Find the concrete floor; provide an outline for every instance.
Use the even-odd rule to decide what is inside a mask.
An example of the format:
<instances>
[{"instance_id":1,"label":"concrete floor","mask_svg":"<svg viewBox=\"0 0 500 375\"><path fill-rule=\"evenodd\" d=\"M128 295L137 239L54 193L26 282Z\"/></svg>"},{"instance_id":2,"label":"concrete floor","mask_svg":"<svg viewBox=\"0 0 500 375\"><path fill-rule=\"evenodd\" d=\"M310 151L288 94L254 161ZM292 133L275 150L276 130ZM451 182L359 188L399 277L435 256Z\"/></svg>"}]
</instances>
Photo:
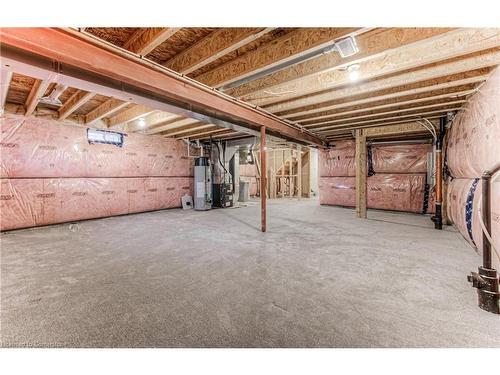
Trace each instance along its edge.
<instances>
[{"instance_id":1,"label":"concrete floor","mask_svg":"<svg viewBox=\"0 0 500 375\"><path fill-rule=\"evenodd\" d=\"M475 290L466 282L466 275L480 263L480 258L452 228L435 232L428 217L377 211L369 213L370 220L355 219L353 210L319 205L315 200L269 202L268 234L258 232L260 207L255 203L252 207L204 212L170 210L11 232L1 235L1 346L66 347L471 347L500 346L500 317L483 311L477 307Z\"/></svg>"}]
</instances>

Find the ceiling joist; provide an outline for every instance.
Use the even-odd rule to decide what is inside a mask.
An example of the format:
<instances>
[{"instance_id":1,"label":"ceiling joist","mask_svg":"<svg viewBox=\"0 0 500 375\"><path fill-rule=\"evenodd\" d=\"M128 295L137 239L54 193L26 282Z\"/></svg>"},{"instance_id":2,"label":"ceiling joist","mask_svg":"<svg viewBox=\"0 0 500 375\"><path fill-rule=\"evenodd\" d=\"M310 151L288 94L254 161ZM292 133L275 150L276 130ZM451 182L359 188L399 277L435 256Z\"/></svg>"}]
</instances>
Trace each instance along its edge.
<instances>
[{"instance_id":1,"label":"ceiling joist","mask_svg":"<svg viewBox=\"0 0 500 375\"><path fill-rule=\"evenodd\" d=\"M125 102L114 98L110 98L93 110L85 115L85 124L91 124L111 115L127 106L130 102Z\"/></svg>"},{"instance_id":2,"label":"ceiling joist","mask_svg":"<svg viewBox=\"0 0 500 375\"><path fill-rule=\"evenodd\" d=\"M154 110L144 105L134 105L134 106L123 111L113 116L106 120L106 125L107 123L108 128L117 127L139 118L145 116Z\"/></svg>"},{"instance_id":3,"label":"ceiling joist","mask_svg":"<svg viewBox=\"0 0 500 375\"><path fill-rule=\"evenodd\" d=\"M144 56L150 53L154 49L174 35L180 28L161 28L157 27L155 28L139 28L125 43L123 47L134 53Z\"/></svg>"}]
</instances>

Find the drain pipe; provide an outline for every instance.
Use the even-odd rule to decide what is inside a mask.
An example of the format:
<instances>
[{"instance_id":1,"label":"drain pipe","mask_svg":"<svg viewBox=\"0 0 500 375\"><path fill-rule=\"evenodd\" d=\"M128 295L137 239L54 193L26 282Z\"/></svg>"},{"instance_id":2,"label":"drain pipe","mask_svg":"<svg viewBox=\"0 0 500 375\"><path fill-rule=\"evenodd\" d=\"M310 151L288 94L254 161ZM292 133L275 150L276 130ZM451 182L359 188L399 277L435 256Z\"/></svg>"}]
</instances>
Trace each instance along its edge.
<instances>
[{"instance_id":1,"label":"drain pipe","mask_svg":"<svg viewBox=\"0 0 500 375\"><path fill-rule=\"evenodd\" d=\"M500 170L500 163L496 167L491 170L485 171L482 175L482 199L481 203L482 209L481 218L483 223L482 238L482 242L483 262L482 266L478 267L478 272L472 272L468 277L468 281L471 282L473 287L477 288L478 298L478 304L481 309L493 313L500 314L500 304L499 277L496 270L492 268L491 251L492 243L490 242L491 224L491 177Z\"/></svg>"},{"instance_id":2,"label":"drain pipe","mask_svg":"<svg viewBox=\"0 0 500 375\"><path fill-rule=\"evenodd\" d=\"M435 211L434 219L435 229L442 230L442 203L443 199L442 194L442 166L443 162L442 153L442 149L443 141L446 127L447 117L443 115L440 119L440 128L438 137L436 138L435 157L435 164L436 186Z\"/></svg>"}]
</instances>

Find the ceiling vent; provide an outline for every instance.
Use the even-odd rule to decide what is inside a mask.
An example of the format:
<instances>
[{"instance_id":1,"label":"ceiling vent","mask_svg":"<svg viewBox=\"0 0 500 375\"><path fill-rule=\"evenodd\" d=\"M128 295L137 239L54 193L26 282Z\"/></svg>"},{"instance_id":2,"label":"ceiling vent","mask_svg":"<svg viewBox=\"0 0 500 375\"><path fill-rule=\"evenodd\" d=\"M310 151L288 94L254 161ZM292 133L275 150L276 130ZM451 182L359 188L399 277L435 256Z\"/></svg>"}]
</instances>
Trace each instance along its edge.
<instances>
[{"instance_id":1,"label":"ceiling vent","mask_svg":"<svg viewBox=\"0 0 500 375\"><path fill-rule=\"evenodd\" d=\"M342 58L350 57L350 56L354 55L359 52L359 49L357 45L356 41L354 37L349 37L335 42L335 46L337 51L338 51Z\"/></svg>"},{"instance_id":2,"label":"ceiling vent","mask_svg":"<svg viewBox=\"0 0 500 375\"><path fill-rule=\"evenodd\" d=\"M48 96L43 97L40 99L40 103L41 103L54 106L62 106L62 102L59 100L59 96L66 90L67 86L59 84L57 84L53 89Z\"/></svg>"}]
</instances>

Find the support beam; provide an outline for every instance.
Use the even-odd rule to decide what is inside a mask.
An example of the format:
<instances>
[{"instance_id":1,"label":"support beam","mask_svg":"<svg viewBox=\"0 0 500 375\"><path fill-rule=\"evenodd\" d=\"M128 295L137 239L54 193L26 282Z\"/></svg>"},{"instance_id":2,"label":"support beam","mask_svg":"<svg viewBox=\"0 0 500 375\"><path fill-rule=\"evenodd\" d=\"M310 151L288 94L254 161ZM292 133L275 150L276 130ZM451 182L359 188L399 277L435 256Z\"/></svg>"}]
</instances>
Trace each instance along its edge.
<instances>
[{"instance_id":1,"label":"support beam","mask_svg":"<svg viewBox=\"0 0 500 375\"><path fill-rule=\"evenodd\" d=\"M95 122L111 115L127 106L130 102L125 102L114 98L110 98L102 104L87 114L85 116L85 124L91 124Z\"/></svg>"},{"instance_id":2,"label":"support beam","mask_svg":"<svg viewBox=\"0 0 500 375\"><path fill-rule=\"evenodd\" d=\"M273 30L273 28L222 28L213 32L195 44L176 55L164 65L167 67L182 74L188 74L193 72L200 68L209 64L223 56L247 44Z\"/></svg>"},{"instance_id":3,"label":"support beam","mask_svg":"<svg viewBox=\"0 0 500 375\"><path fill-rule=\"evenodd\" d=\"M301 147L299 144L297 147L297 181L298 199L300 200L302 197L302 154Z\"/></svg>"},{"instance_id":4,"label":"support beam","mask_svg":"<svg viewBox=\"0 0 500 375\"><path fill-rule=\"evenodd\" d=\"M265 233L267 229L266 204L267 171L266 158L266 129L263 125L261 128L260 149L260 165L261 169L260 178L260 187L261 209L261 231Z\"/></svg>"},{"instance_id":5,"label":"support beam","mask_svg":"<svg viewBox=\"0 0 500 375\"><path fill-rule=\"evenodd\" d=\"M358 218L367 218L367 156L366 137L363 132L363 130L356 130L356 150L355 154L356 172L356 214Z\"/></svg>"},{"instance_id":6,"label":"support beam","mask_svg":"<svg viewBox=\"0 0 500 375\"><path fill-rule=\"evenodd\" d=\"M299 56L304 55L313 50L328 46L336 39L344 37L358 30L358 28L302 28L291 32L256 49L226 63L214 69L195 77L196 80L212 87L217 88L256 73L270 68L276 65L293 59Z\"/></svg>"},{"instance_id":7,"label":"support beam","mask_svg":"<svg viewBox=\"0 0 500 375\"><path fill-rule=\"evenodd\" d=\"M200 121L192 118L182 118L179 120L174 120L173 122L169 122L164 125L152 128L153 129L148 129L147 134L156 134L175 129L177 129L180 127L191 125L195 125L199 123L200 123Z\"/></svg>"},{"instance_id":8,"label":"support beam","mask_svg":"<svg viewBox=\"0 0 500 375\"><path fill-rule=\"evenodd\" d=\"M38 104L45 93L51 82L48 80L36 80L29 94L25 104L26 111L24 116L30 116L35 110Z\"/></svg>"},{"instance_id":9,"label":"support beam","mask_svg":"<svg viewBox=\"0 0 500 375\"><path fill-rule=\"evenodd\" d=\"M73 29L41 28L0 28L0 36L3 62L8 61L14 71L31 71L38 76L46 75L50 72L57 72L60 83L78 82L84 87L92 87L92 91L100 94L147 105L157 110L161 110L236 129L240 131L257 132L261 126L266 126L268 134L292 141L321 146L325 144L323 138L289 124L274 115L218 92L171 71L125 53L120 49L99 41ZM71 83L71 87L81 87Z\"/></svg>"},{"instance_id":10,"label":"support beam","mask_svg":"<svg viewBox=\"0 0 500 375\"><path fill-rule=\"evenodd\" d=\"M139 28L125 43L123 47L134 53L144 56L148 54L158 46L167 40L177 32L180 28Z\"/></svg>"},{"instance_id":11,"label":"support beam","mask_svg":"<svg viewBox=\"0 0 500 375\"><path fill-rule=\"evenodd\" d=\"M153 111L153 109L143 105L136 105L132 107L121 112L106 120L108 128L116 127L137 119L141 117L145 116Z\"/></svg>"},{"instance_id":12,"label":"support beam","mask_svg":"<svg viewBox=\"0 0 500 375\"><path fill-rule=\"evenodd\" d=\"M407 134L411 134L418 133L422 132L430 134L426 128L416 122L412 122L408 123L389 125L369 128L363 129L363 135L371 139L390 136L396 135Z\"/></svg>"},{"instance_id":13,"label":"support beam","mask_svg":"<svg viewBox=\"0 0 500 375\"><path fill-rule=\"evenodd\" d=\"M390 28L388 29L377 29L369 31L356 37L356 42L360 51L356 54L350 57L342 58L339 53L333 52L313 59L307 60L292 67L271 74L262 78L253 81L230 90L226 93L236 97L240 97L263 90L269 91L273 91L273 87L284 83L329 70L342 68L352 64L359 63L383 53L427 39L453 30L449 28Z\"/></svg>"},{"instance_id":14,"label":"support beam","mask_svg":"<svg viewBox=\"0 0 500 375\"><path fill-rule=\"evenodd\" d=\"M1 69L0 84L0 114L3 114L6 102L9 89L13 74L12 72L13 71Z\"/></svg>"},{"instance_id":15,"label":"support beam","mask_svg":"<svg viewBox=\"0 0 500 375\"><path fill-rule=\"evenodd\" d=\"M96 94L91 92L87 92L82 90L78 90L68 99L66 101L63 105L59 110L59 120L64 120L73 113L79 108L95 96Z\"/></svg>"},{"instance_id":16,"label":"support beam","mask_svg":"<svg viewBox=\"0 0 500 375\"><path fill-rule=\"evenodd\" d=\"M417 70L426 65L443 63L447 60L463 57L470 54L478 54L482 51L493 49L498 50L500 43L500 29L484 29L461 29L455 32L451 32L439 37L434 38L426 43L419 43L415 46L409 46L400 51L396 50L364 62L359 66L359 81L372 80L378 77L405 71ZM338 69L309 76L304 78L279 85L273 88L272 95L266 90L245 96L244 99L260 106L268 107L272 104L327 90L331 90L337 87L351 83L348 71ZM482 66L468 68L468 70L476 69ZM398 83L401 84L405 82L404 78Z\"/></svg>"}]
</instances>

